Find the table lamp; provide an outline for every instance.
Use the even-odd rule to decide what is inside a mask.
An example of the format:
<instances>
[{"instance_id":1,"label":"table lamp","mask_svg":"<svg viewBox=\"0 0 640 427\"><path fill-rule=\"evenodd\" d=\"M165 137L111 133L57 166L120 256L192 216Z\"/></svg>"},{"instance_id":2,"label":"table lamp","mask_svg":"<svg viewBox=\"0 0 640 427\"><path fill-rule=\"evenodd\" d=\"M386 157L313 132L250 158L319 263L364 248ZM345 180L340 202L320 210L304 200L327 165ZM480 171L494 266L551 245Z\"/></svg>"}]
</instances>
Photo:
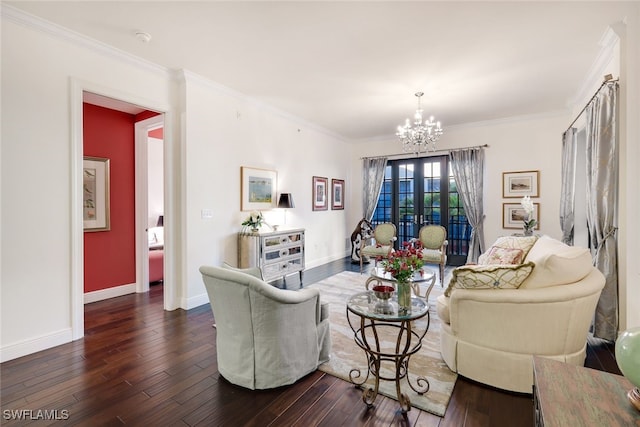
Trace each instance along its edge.
<instances>
[{"instance_id":1,"label":"table lamp","mask_svg":"<svg viewBox=\"0 0 640 427\"><path fill-rule=\"evenodd\" d=\"M279 197L278 203L277 207L283 209L284 209L284 224L286 224L286 209L294 208L295 207L291 193L281 193Z\"/></svg>"}]
</instances>

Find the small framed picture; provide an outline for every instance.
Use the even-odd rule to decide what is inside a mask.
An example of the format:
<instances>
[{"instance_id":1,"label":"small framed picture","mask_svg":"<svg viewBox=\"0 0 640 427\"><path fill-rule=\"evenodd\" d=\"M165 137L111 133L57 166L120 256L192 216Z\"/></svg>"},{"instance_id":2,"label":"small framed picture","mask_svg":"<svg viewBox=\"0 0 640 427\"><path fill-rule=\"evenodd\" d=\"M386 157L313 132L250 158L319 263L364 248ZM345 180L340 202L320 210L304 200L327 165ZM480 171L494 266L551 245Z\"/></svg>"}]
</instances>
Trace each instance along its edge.
<instances>
[{"instance_id":1,"label":"small framed picture","mask_svg":"<svg viewBox=\"0 0 640 427\"><path fill-rule=\"evenodd\" d=\"M338 179L332 179L332 202L331 206L332 210L344 210L344 191L345 181Z\"/></svg>"},{"instance_id":2,"label":"small framed picture","mask_svg":"<svg viewBox=\"0 0 640 427\"><path fill-rule=\"evenodd\" d=\"M520 203L503 203L503 229L524 229L525 212ZM540 226L539 211L539 203L534 203L533 218L528 219L536 219L536 224L534 229L539 230Z\"/></svg>"},{"instance_id":3,"label":"small framed picture","mask_svg":"<svg viewBox=\"0 0 640 427\"><path fill-rule=\"evenodd\" d=\"M313 187L312 194L313 198L312 207L313 211L319 211L328 209L328 178L324 177L313 176Z\"/></svg>"},{"instance_id":4,"label":"small framed picture","mask_svg":"<svg viewBox=\"0 0 640 427\"><path fill-rule=\"evenodd\" d=\"M503 172L503 198L520 198L524 196L539 197L539 171L519 171L517 172Z\"/></svg>"},{"instance_id":5,"label":"small framed picture","mask_svg":"<svg viewBox=\"0 0 640 427\"><path fill-rule=\"evenodd\" d=\"M109 188L110 176L110 160L106 158L91 157L85 156L83 159L83 227L85 232L110 231L110 192Z\"/></svg>"},{"instance_id":6,"label":"small framed picture","mask_svg":"<svg viewBox=\"0 0 640 427\"><path fill-rule=\"evenodd\" d=\"M268 210L276 207L277 175L276 171L241 166L241 211L264 210Z\"/></svg>"}]
</instances>

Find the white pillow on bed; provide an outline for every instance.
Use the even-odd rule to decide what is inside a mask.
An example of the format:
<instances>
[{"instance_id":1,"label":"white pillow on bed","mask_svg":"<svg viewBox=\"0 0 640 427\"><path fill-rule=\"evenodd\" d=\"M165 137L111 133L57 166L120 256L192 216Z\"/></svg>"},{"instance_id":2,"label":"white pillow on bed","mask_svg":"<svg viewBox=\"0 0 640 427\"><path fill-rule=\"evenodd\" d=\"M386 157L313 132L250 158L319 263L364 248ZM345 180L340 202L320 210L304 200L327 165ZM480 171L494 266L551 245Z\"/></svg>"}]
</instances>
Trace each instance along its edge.
<instances>
[{"instance_id":1,"label":"white pillow on bed","mask_svg":"<svg viewBox=\"0 0 640 427\"><path fill-rule=\"evenodd\" d=\"M163 227L152 227L148 229L148 239L149 247L152 248L159 247L163 247L164 241Z\"/></svg>"}]
</instances>

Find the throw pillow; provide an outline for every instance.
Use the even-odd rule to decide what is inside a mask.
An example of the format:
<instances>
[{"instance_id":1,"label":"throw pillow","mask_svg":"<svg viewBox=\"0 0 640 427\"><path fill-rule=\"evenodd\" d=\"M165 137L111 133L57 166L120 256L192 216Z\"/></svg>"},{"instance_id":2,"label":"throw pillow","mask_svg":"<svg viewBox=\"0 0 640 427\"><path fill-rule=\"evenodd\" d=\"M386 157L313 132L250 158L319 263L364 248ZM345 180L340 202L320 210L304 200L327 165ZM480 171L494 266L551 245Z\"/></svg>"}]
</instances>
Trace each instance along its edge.
<instances>
[{"instance_id":1,"label":"throw pillow","mask_svg":"<svg viewBox=\"0 0 640 427\"><path fill-rule=\"evenodd\" d=\"M504 236L497 239L493 244L491 248L479 257L478 264L483 265L488 265L487 259L488 255L492 248L497 247L503 248L518 249L522 250L522 259L524 260L529 252L536 242L538 238L537 236Z\"/></svg>"},{"instance_id":2,"label":"throw pillow","mask_svg":"<svg viewBox=\"0 0 640 427\"><path fill-rule=\"evenodd\" d=\"M590 273L593 268L591 254L587 248L569 246L557 240L543 235L536 243L527 256L525 261L535 263L536 267L535 270L522 285L522 288L531 289L574 283L582 279Z\"/></svg>"},{"instance_id":3,"label":"throw pillow","mask_svg":"<svg viewBox=\"0 0 640 427\"><path fill-rule=\"evenodd\" d=\"M457 268L453 271L452 278L445 293L446 296L450 296L453 289L518 289L534 269L534 263L529 262L516 265L478 265L462 266Z\"/></svg>"},{"instance_id":4,"label":"throw pillow","mask_svg":"<svg viewBox=\"0 0 640 427\"><path fill-rule=\"evenodd\" d=\"M484 259L484 264L486 265L491 264L508 265L521 264L524 259L523 253L524 254L523 250L518 248L506 248L494 246L487 252L487 255Z\"/></svg>"}]
</instances>

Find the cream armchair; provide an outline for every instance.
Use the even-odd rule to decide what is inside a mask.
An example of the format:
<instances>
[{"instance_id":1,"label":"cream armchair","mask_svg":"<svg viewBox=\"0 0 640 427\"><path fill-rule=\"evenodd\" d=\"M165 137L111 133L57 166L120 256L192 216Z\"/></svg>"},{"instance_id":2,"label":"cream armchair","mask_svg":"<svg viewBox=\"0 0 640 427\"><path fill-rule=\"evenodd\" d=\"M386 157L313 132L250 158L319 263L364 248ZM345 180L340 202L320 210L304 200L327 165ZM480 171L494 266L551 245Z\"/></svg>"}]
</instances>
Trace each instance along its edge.
<instances>
[{"instance_id":1,"label":"cream armchair","mask_svg":"<svg viewBox=\"0 0 640 427\"><path fill-rule=\"evenodd\" d=\"M441 285L443 286L444 272L447 259L447 248L448 244L447 237L447 231L443 226L437 225L426 225L421 228L419 232L419 239L423 247L422 253L425 264L435 264L439 265L439 273Z\"/></svg>"},{"instance_id":2,"label":"cream armchair","mask_svg":"<svg viewBox=\"0 0 640 427\"><path fill-rule=\"evenodd\" d=\"M394 243L397 239L396 234L396 228L394 224L390 223L383 223L376 226L372 236L374 241L372 242L370 238L362 239L360 253L360 273L363 273L363 258L368 256L376 258L376 265L378 257L387 257L394 249Z\"/></svg>"},{"instance_id":3,"label":"cream armchair","mask_svg":"<svg viewBox=\"0 0 640 427\"><path fill-rule=\"evenodd\" d=\"M317 369L318 365L328 360L331 347L328 313L328 307L321 305L319 292L315 289L285 290L274 287L261 280L259 269L249 269L245 271L229 268L202 266L200 269L209 298L217 327L216 342L218 369L221 375L231 383L251 389L268 389L290 384Z\"/></svg>"}]
</instances>

